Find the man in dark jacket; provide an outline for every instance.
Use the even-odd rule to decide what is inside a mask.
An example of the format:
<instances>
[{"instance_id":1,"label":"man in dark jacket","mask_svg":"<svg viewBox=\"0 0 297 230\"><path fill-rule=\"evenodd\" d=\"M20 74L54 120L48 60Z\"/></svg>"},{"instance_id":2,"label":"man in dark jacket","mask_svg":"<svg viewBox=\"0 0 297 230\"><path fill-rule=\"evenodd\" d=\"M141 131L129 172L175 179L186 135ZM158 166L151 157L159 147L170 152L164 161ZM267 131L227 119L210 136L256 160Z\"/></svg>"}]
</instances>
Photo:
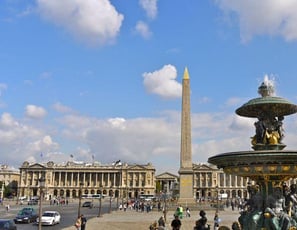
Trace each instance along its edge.
<instances>
[{"instance_id":1,"label":"man in dark jacket","mask_svg":"<svg viewBox=\"0 0 297 230\"><path fill-rule=\"evenodd\" d=\"M179 230L181 226L181 222L178 215L175 214L175 218L172 220L171 224L172 230Z\"/></svg>"},{"instance_id":2,"label":"man in dark jacket","mask_svg":"<svg viewBox=\"0 0 297 230\"><path fill-rule=\"evenodd\" d=\"M82 213L81 218L81 230L85 230L86 226L87 219L86 218Z\"/></svg>"}]
</instances>

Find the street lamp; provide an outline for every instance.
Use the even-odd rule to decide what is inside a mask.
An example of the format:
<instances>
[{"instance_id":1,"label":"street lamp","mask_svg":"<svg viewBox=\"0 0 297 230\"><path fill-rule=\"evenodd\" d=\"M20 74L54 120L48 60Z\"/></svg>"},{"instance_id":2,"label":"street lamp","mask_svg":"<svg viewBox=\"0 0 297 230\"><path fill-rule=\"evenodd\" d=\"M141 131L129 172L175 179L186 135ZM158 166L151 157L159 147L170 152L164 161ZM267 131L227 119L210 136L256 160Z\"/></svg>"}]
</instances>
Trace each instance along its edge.
<instances>
[{"instance_id":1,"label":"street lamp","mask_svg":"<svg viewBox=\"0 0 297 230\"><path fill-rule=\"evenodd\" d=\"M99 208L98 217L101 217L102 201L102 190L100 187L100 191L99 204Z\"/></svg>"},{"instance_id":2,"label":"street lamp","mask_svg":"<svg viewBox=\"0 0 297 230\"><path fill-rule=\"evenodd\" d=\"M110 201L109 208L109 213L111 213L111 206L113 194L113 190L110 190L110 195L109 193L110 197Z\"/></svg>"},{"instance_id":3,"label":"street lamp","mask_svg":"<svg viewBox=\"0 0 297 230\"><path fill-rule=\"evenodd\" d=\"M167 186L165 183L164 188L164 217L165 223L167 221L166 217L167 215Z\"/></svg>"},{"instance_id":4,"label":"street lamp","mask_svg":"<svg viewBox=\"0 0 297 230\"><path fill-rule=\"evenodd\" d=\"M43 193L43 189L45 186L45 180L44 176L41 176L41 178L39 180L40 195L39 200L39 217L38 226L38 230L41 230L42 228L42 207Z\"/></svg>"},{"instance_id":5,"label":"street lamp","mask_svg":"<svg viewBox=\"0 0 297 230\"><path fill-rule=\"evenodd\" d=\"M217 198L217 207L216 212L218 215L219 209L219 189L217 184L216 188Z\"/></svg>"},{"instance_id":6,"label":"street lamp","mask_svg":"<svg viewBox=\"0 0 297 230\"><path fill-rule=\"evenodd\" d=\"M117 206L116 206L118 209L119 205L119 194L117 190L116 193L117 194L115 194L117 198Z\"/></svg>"},{"instance_id":7,"label":"street lamp","mask_svg":"<svg viewBox=\"0 0 297 230\"><path fill-rule=\"evenodd\" d=\"M80 216L81 210L81 204L82 192L82 188L83 184L81 181L80 183L79 186L80 184L79 191L79 199L78 212L78 216Z\"/></svg>"},{"instance_id":8,"label":"street lamp","mask_svg":"<svg viewBox=\"0 0 297 230\"><path fill-rule=\"evenodd\" d=\"M216 189L216 198L217 202L215 203L217 203L216 207L216 211L214 219L214 227L216 230L219 226L219 215L218 217L219 209L219 188L217 184Z\"/></svg>"},{"instance_id":9,"label":"street lamp","mask_svg":"<svg viewBox=\"0 0 297 230\"><path fill-rule=\"evenodd\" d=\"M247 198L249 199L251 194L251 190L252 186L251 188L251 183L252 182L248 181L247 186Z\"/></svg>"},{"instance_id":10,"label":"street lamp","mask_svg":"<svg viewBox=\"0 0 297 230\"><path fill-rule=\"evenodd\" d=\"M1 197L1 203L3 201L4 193L4 183L2 180L1 190L1 194L0 199Z\"/></svg>"}]
</instances>

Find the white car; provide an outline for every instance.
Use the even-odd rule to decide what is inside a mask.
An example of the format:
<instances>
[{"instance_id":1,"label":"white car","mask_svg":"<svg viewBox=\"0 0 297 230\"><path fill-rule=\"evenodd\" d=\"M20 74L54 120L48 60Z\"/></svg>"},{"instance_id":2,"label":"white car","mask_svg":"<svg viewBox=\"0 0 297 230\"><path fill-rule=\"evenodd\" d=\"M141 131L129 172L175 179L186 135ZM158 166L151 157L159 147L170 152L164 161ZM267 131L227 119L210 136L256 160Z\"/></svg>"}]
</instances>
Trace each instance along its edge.
<instances>
[{"instance_id":1,"label":"white car","mask_svg":"<svg viewBox=\"0 0 297 230\"><path fill-rule=\"evenodd\" d=\"M44 225L52 225L59 224L61 220L61 216L59 212L55 211L45 211L42 215L41 220L41 224ZM39 217L37 220L37 224L39 224Z\"/></svg>"}]
</instances>

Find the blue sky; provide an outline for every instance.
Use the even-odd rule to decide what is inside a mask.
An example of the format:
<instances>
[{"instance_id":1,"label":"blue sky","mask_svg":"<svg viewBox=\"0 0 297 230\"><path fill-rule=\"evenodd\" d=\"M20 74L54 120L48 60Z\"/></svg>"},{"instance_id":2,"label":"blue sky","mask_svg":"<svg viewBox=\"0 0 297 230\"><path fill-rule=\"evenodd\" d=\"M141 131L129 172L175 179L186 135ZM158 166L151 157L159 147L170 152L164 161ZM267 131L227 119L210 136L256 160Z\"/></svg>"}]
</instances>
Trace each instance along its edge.
<instances>
[{"instance_id":1,"label":"blue sky","mask_svg":"<svg viewBox=\"0 0 297 230\"><path fill-rule=\"evenodd\" d=\"M251 150L250 137L254 135L254 120L236 116L235 110L250 99L258 97L257 90L265 76L275 83L277 96L283 97L295 104L297 97L296 87L297 29L297 1L257 0L208 0L204 1L190 0L186 1L176 0L111 0L1 0L0 5L0 148L1 163L17 168L25 161L36 162L52 161L59 163L71 160L70 155L77 161L90 162L94 160L106 164L119 160L130 163L153 163L159 173L167 171L177 174L179 167L180 137L181 85L184 68L188 68L191 84L193 163L207 162L208 157L224 152L246 150ZM297 117L293 115L285 118L285 143L288 149L297 149Z\"/></svg>"}]
</instances>

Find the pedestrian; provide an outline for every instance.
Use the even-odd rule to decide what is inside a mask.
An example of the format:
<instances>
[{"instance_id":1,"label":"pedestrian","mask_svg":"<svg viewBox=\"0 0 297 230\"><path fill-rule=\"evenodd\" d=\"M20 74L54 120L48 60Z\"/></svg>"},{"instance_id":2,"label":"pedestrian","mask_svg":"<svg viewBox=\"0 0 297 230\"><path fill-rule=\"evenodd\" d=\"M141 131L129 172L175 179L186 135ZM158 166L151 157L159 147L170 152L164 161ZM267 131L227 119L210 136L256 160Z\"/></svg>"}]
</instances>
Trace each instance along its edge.
<instances>
[{"instance_id":1,"label":"pedestrian","mask_svg":"<svg viewBox=\"0 0 297 230\"><path fill-rule=\"evenodd\" d=\"M239 222L235 221L237 222L233 222L232 225L232 230L241 230L241 228Z\"/></svg>"},{"instance_id":2,"label":"pedestrian","mask_svg":"<svg viewBox=\"0 0 297 230\"><path fill-rule=\"evenodd\" d=\"M186 217L191 217L190 209L187 207L186 210Z\"/></svg>"},{"instance_id":3,"label":"pedestrian","mask_svg":"<svg viewBox=\"0 0 297 230\"><path fill-rule=\"evenodd\" d=\"M81 230L85 230L87 221L86 217L82 214L81 217Z\"/></svg>"},{"instance_id":4,"label":"pedestrian","mask_svg":"<svg viewBox=\"0 0 297 230\"><path fill-rule=\"evenodd\" d=\"M219 228L219 224L220 220L217 212L216 211L214 218L214 230L218 230Z\"/></svg>"},{"instance_id":5,"label":"pedestrian","mask_svg":"<svg viewBox=\"0 0 297 230\"><path fill-rule=\"evenodd\" d=\"M155 221L150 225L149 229L152 230L157 230L158 229L157 225L157 221Z\"/></svg>"},{"instance_id":6,"label":"pedestrian","mask_svg":"<svg viewBox=\"0 0 297 230\"><path fill-rule=\"evenodd\" d=\"M159 228L160 227L164 227L165 229L165 220L163 216L161 216L158 221Z\"/></svg>"},{"instance_id":7,"label":"pedestrian","mask_svg":"<svg viewBox=\"0 0 297 230\"><path fill-rule=\"evenodd\" d=\"M183 217L183 207L180 205L178 208L178 214L180 219L184 218Z\"/></svg>"},{"instance_id":8,"label":"pedestrian","mask_svg":"<svg viewBox=\"0 0 297 230\"><path fill-rule=\"evenodd\" d=\"M205 230L210 228L208 227L206 227L207 221L206 214L204 210L201 210L199 213L200 217L201 217L200 219L196 221L196 226L195 224L194 230Z\"/></svg>"},{"instance_id":9,"label":"pedestrian","mask_svg":"<svg viewBox=\"0 0 297 230\"><path fill-rule=\"evenodd\" d=\"M171 223L172 230L179 230L181 226L182 225L178 215L175 215L174 218Z\"/></svg>"},{"instance_id":10,"label":"pedestrian","mask_svg":"<svg viewBox=\"0 0 297 230\"><path fill-rule=\"evenodd\" d=\"M77 218L74 226L76 227L76 230L81 230L81 216L78 216Z\"/></svg>"},{"instance_id":11,"label":"pedestrian","mask_svg":"<svg viewBox=\"0 0 297 230\"><path fill-rule=\"evenodd\" d=\"M158 205L158 211L161 211L161 202L159 200Z\"/></svg>"}]
</instances>

